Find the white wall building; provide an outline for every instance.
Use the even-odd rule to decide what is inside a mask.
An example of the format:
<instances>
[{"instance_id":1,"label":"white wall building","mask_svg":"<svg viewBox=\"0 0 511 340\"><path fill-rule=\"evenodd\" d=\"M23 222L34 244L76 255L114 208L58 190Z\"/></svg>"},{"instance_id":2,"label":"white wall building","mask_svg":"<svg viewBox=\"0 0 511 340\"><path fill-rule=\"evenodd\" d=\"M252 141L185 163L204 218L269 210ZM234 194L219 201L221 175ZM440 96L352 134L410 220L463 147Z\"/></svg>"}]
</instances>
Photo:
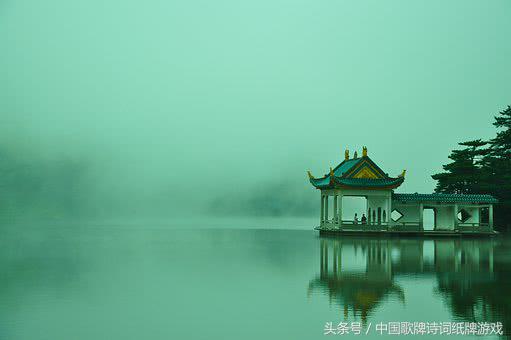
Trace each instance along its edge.
<instances>
[{"instance_id":1,"label":"white wall building","mask_svg":"<svg viewBox=\"0 0 511 340\"><path fill-rule=\"evenodd\" d=\"M316 178L308 171L310 183L320 191L320 231L372 232L455 233L493 233L493 204L498 201L490 195L480 194L419 194L395 193L394 189L398 188L403 182L405 177L405 170L398 177L390 177L367 156L367 148L363 147L362 157L358 157L356 151L353 158L349 158L349 152L345 151L345 159L322 178ZM363 215L355 217L344 214L343 201L344 197L364 197L366 201L365 211ZM426 227L424 218L425 212L432 215L432 219Z\"/></svg>"}]
</instances>

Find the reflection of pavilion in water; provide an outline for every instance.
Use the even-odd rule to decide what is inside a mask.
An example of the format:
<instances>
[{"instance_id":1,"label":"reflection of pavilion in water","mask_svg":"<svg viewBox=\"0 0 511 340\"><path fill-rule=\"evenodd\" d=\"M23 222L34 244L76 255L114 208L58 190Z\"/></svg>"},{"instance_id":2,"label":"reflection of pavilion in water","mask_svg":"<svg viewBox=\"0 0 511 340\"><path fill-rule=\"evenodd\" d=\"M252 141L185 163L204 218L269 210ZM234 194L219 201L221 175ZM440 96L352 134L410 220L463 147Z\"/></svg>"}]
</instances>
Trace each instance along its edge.
<instances>
[{"instance_id":1,"label":"reflection of pavilion in water","mask_svg":"<svg viewBox=\"0 0 511 340\"><path fill-rule=\"evenodd\" d=\"M405 303L405 291L393 280L400 275L416 276L427 275L437 275L439 291L446 294L442 287L452 287L452 280L456 281L454 288L463 294L474 286L491 282L493 278L493 240L477 240L443 239L426 241L418 239L371 239L355 238L335 239L321 238L320 243L320 275L309 282L309 292L320 290L328 294L329 299L343 308L345 319L350 312L365 322L372 311L387 298L392 297ZM475 307L474 316L486 313L488 308L483 304Z\"/></svg>"}]
</instances>

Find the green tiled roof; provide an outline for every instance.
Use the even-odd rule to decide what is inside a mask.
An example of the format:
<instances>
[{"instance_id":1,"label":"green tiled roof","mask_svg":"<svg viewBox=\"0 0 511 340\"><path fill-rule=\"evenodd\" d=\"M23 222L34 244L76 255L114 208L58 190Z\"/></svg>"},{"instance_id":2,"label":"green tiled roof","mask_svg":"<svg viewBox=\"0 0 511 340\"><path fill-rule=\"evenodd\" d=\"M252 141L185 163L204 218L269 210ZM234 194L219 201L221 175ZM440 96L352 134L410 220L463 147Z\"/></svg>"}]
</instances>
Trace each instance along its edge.
<instances>
[{"instance_id":1,"label":"green tiled roof","mask_svg":"<svg viewBox=\"0 0 511 340\"><path fill-rule=\"evenodd\" d=\"M340 185L352 187L369 187L373 188L386 187L398 185L404 181L404 177L392 178L375 179L357 178L344 178L334 177L334 183ZM316 188L325 189L330 187L330 178L328 175L327 177L318 179L311 179L310 181Z\"/></svg>"},{"instance_id":2,"label":"green tiled roof","mask_svg":"<svg viewBox=\"0 0 511 340\"><path fill-rule=\"evenodd\" d=\"M334 174L336 177L340 177L344 175L343 174L347 172L360 162L363 158L358 158L356 159L352 159L346 160L339 164L334 170Z\"/></svg>"},{"instance_id":3,"label":"green tiled roof","mask_svg":"<svg viewBox=\"0 0 511 340\"><path fill-rule=\"evenodd\" d=\"M377 179L355 178L336 178L336 183L348 186L367 187L382 187L391 186L402 183L405 177L400 177L398 178L391 178Z\"/></svg>"},{"instance_id":4,"label":"green tiled roof","mask_svg":"<svg viewBox=\"0 0 511 340\"><path fill-rule=\"evenodd\" d=\"M405 193L400 194L393 194L393 200L405 202L431 202L454 203L496 203L499 201L492 196L485 194L445 194L441 193L427 194L412 193L414 194Z\"/></svg>"},{"instance_id":5,"label":"green tiled roof","mask_svg":"<svg viewBox=\"0 0 511 340\"><path fill-rule=\"evenodd\" d=\"M325 188L329 187L330 183L330 180L329 176L325 176L327 177L316 179L310 179L311 184L317 188Z\"/></svg>"},{"instance_id":6,"label":"green tiled roof","mask_svg":"<svg viewBox=\"0 0 511 340\"><path fill-rule=\"evenodd\" d=\"M365 188L378 188L397 187L404 181L404 177L393 178L384 173L367 155L360 158L347 159L342 162L333 169L333 179L329 173L320 178L310 178L310 181L313 186L319 189L325 189L332 188L336 186L343 186ZM356 178L357 172L369 167L374 174L381 178Z\"/></svg>"}]
</instances>

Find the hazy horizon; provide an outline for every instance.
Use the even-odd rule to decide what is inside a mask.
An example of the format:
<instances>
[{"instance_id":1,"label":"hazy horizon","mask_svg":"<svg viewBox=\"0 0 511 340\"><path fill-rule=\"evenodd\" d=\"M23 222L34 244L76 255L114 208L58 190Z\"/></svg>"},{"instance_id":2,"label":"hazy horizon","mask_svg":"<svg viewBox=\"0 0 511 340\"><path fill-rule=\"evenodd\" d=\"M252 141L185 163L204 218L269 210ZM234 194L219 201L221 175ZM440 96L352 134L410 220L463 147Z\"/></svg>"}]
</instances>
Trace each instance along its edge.
<instances>
[{"instance_id":1,"label":"hazy horizon","mask_svg":"<svg viewBox=\"0 0 511 340\"><path fill-rule=\"evenodd\" d=\"M430 175L439 171L458 142L477 138L488 139L495 134L492 117L511 103L509 81L511 74L511 29L508 18L511 8L510 1L437 1L419 2L397 1L214 1L62 1L9 0L0 2L0 41L3 47L0 56L0 164L0 212L61 216L61 210L70 215L203 215L211 213L277 215L316 214L318 194L307 181L306 170L319 177L343 160L344 149L360 152L367 145L370 157L393 177L407 168L406 180L397 192L431 192L435 184Z\"/></svg>"}]
</instances>

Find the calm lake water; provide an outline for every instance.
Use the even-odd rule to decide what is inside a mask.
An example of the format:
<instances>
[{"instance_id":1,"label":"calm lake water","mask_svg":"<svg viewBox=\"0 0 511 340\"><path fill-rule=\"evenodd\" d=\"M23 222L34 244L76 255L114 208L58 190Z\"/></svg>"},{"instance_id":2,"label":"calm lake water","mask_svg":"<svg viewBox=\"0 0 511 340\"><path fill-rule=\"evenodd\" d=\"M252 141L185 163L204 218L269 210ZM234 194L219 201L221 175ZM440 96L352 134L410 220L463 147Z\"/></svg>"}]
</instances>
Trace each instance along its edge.
<instances>
[{"instance_id":1,"label":"calm lake water","mask_svg":"<svg viewBox=\"0 0 511 340\"><path fill-rule=\"evenodd\" d=\"M0 295L0 339L278 339L329 339L324 333L326 323L359 322L364 330L371 324L369 337L382 338L374 328L378 322L500 322L511 326L511 244L507 238L480 239L348 238L323 238L311 230L297 230L292 228L312 228L314 221L290 221L224 221L195 224L191 222L169 223L97 223L7 226L0 231L1 290Z\"/></svg>"}]
</instances>

